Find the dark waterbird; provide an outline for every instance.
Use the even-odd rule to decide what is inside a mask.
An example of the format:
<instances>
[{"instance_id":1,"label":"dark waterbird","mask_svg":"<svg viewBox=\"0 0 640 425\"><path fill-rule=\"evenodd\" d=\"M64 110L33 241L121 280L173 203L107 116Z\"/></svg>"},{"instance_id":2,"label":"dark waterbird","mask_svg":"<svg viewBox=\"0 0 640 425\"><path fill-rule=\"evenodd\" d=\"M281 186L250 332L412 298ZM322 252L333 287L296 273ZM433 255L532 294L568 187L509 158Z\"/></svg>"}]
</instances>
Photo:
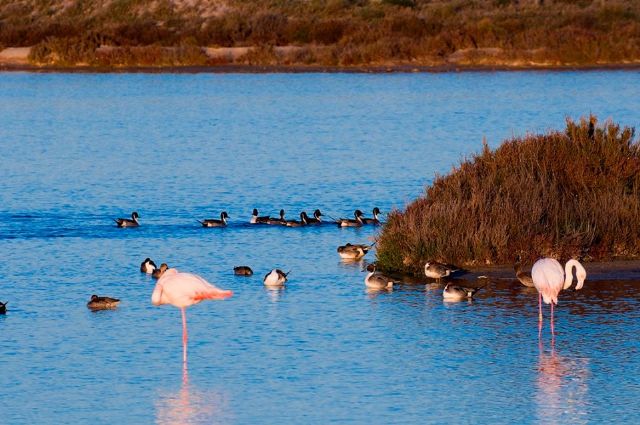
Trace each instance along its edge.
<instances>
[{"instance_id":1,"label":"dark waterbird","mask_svg":"<svg viewBox=\"0 0 640 425\"><path fill-rule=\"evenodd\" d=\"M92 295L90 300L87 304L87 308L94 310L113 309L117 307L120 301L119 299L109 297L105 297L94 295Z\"/></svg>"},{"instance_id":2,"label":"dark waterbird","mask_svg":"<svg viewBox=\"0 0 640 425\"><path fill-rule=\"evenodd\" d=\"M432 278L438 280L438 281L444 277L448 277L454 272L458 270L451 267L442 263L432 261L425 263L424 272L426 277Z\"/></svg>"},{"instance_id":3,"label":"dark waterbird","mask_svg":"<svg viewBox=\"0 0 640 425\"><path fill-rule=\"evenodd\" d=\"M286 225L285 214L285 213L284 209L281 209L279 213L279 218L269 217L268 221L267 219L267 224L274 225Z\"/></svg>"},{"instance_id":4,"label":"dark waterbird","mask_svg":"<svg viewBox=\"0 0 640 425\"><path fill-rule=\"evenodd\" d=\"M531 274L526 272L522 271L522 267L521 260L520 256L517 256L514 265L514 269L516 276L520 283L527 287L534 287L534 283L532 279Z\"/></svg>"},{"instance_id":5,"label":"dark waterbird","mask_svg":"<svg viewBox=\"0 0 640 425\"><path fill-rule=\"evenodd\" d=\"M7 308L6 310L6 305L9 303L7 302L4 303L0 302L0 314L6 314Z\"/></svg>"},{"instance_id":6,"label":"dark waterbird","mask_svg":"<svg viewBox=\"0 0 640 425\"><path fill-rule=\"evenodd\" d=\"M202 221L198 220L199 223L204 227L226 227L227 225L227 220L229 217L226 211L223 211L220 215L220 219L206 219Z\"/></svg>"},{"instance_id":7,"label":"dark waterbird","mask_svg":"<svg viewBox=\"0 0 640 425\"><path fill-rule=\"evenodd\" d=\"M346 245L337 247L337 251L342 259L349 260L358 260L365 256L368 252L374 245L357 244L353 244L347 243Z\"/></svg>"},{"instance_id":8,"label":"dark waterbird","mask_svg":"<svg viewBox=\"0 0 640 425\"><path fill-rule=\"evenodd\" d=\"M152 276L153 278L158 279L165 273L165 271L169 269L168 265L166 263L162 263L159 268L158 268L153 271Z\"/></svg>"},{"instance_id":9,"label":"dark waterbird","mask_svg":"<svg viewBox=\"0 0 640 425\"><path fill-rule=\"evenodd\" d=\"M363 216L362 210L357 209L354 211L354 215L355 219L351 219L341 218L335 221L341 227L361 227L364 223L362 218Z\"/></svg>"},{"instance_id":10,"label":"dark waterbird","mask_svg":"<svg viewBox=\"0 0 640 425\"><path fill-rule=\"evenodd\" d=\"M270 217L268 216L259 216L258 210L254 208L252 214L250 221L251 224L268 224Z\"/></svg>"},{"instance_id":11,"label":"dark waterbird","mask_svg":"<svg viewBox=\"0 0 640 425\"><path fill-rule=\"evenodd\" d=\"M443 291L443 298L448 301L458 301L466 299L472 299L476 292L484 287L484 285L479 287L471 288L473 287L466 287L454 285L448 282Z\"/></svg>"},{"instance_id":12,"label":"dark waterbird","mask_svg":"<svg viewBox=\"0 0 640 425\"><path fill-rule=\"evenodd\" d=\"M253 274L253 270L248 266L236 266L238 267L234 267L234 274L240 276L252 276Z\"/></svg>"},{"instance_id":13,"label":"dark waterbird","mask_svg":"<svg viewBox=\"0 0 640 425\"><path fill-rule=\"evenodd\" d=\"M378 207L374 207L372 212L373 214L373 218L364 218L363 216L362 220L364 224L370 224L377 225L381 224L381 223L378 216L380 213L380 211Z\"/></svg>"},{"instance_id":14,"label":"dark waterbird","mask_svg":"<svg viewBox=\"0 0 640 425\"><path fill-rule=\"evenodd\" d=\"M135 210L131 215L132 219L124 218L118 218L113 220L117 223L117 227L121 228L128 227L139 227L139 222L138 220L139 216L138 214Z\"/></svg>"},{"instance_id":15,"label":"dark waterbird","mask_svg":"<svg viewBox=\"0 0 640 425\"><path fill-rule=\"evenodd\" d=\"M148 257L141 263L140 270L143 273L149 274L152 274L157 268L156 264L149 258Z\"/></svg>"}]
</instances>

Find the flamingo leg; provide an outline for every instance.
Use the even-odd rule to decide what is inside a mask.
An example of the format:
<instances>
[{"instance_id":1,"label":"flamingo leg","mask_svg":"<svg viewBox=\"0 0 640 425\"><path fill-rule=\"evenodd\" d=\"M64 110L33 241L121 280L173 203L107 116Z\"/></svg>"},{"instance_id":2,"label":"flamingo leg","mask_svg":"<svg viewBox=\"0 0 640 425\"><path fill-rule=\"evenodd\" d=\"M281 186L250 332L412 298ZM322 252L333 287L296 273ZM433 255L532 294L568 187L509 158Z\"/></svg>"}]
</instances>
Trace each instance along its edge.
<instances>
[{"instance_id":1,"label":"flamingo leg","mask_svg":"<svg viewBox=\"0 0 640 425\"><path fill-rule=\"evenodd\" d=\"M539 321L541 322L543 320L542 311L542 296L540 292L539 295Z\"/></svg>"},{"instance_id":2,"label":"flamingo leg","mask_svg":"<svg viewBox=\"0 0 640 425\"><path fill-rule=\"evenodd\" d=\"M551 302L551 322L550 322L552 337L554 334L554 304L555 303Z\"/></svg>"},{"instance_id":3,"label":"flamingo leg","mask_svg":"<svg viewBox=\"0 0 640 425\"><path fill-rule=\"evenodd\" d=\"M181 309L183 328L183 362L186 366L187 358L187 342L188 338L187 327L186 318L185 307L181 308Z\"/></svg>"}]
</instances>

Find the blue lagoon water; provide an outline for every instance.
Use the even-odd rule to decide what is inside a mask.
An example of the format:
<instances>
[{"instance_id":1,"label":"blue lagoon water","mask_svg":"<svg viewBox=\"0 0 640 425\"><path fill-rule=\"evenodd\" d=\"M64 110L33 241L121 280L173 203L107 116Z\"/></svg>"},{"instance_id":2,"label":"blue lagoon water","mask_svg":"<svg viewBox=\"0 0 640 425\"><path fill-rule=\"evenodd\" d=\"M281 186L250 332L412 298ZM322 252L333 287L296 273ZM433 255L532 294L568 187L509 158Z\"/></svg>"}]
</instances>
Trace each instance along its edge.
<instances>
[{"instance_id":1,"label":"blue lagoon water","mask_svg":"<svg viewBox=\"0 0 640 425\"><path fill-rule=\"evenodd\" d=\"M571 423L635 423L640 412L640 282L588 280L583 291L563 293L557 311L555 344L552 348L547 322L538 340L536 294L509 280L493 282L470 303L443 303L440 291L417 284L400 284L393 292L367 293L360 264L341 263L335 250L339 244L371 242L379 229L253 227L246 224L254 207L271 216L284 207L289 218L319 208L331 217L350 216L356 207L364 210L401 208L421 193L437 173L444 173L481 148L483 137L493 147L509 136L563 128L565 118L593 115L640 127L640 73L608 71L382 75L314 74L291 75L55 74L0 73L0 301L9 301L7 314L0 317L0 413L3 423ZM197 274L235 293L231 300L202 303L187 310L190 341L188 371L183 374L180 311L170 306L153 307L149 300L155 282L137 269L145 257ZM269 291L262 286L262 276L273 267L291 270L289 285L282 291ZM123 300L115 311L90 312L85 306L91 294L114 296ZM230 214L229 228L203 230L195 220L217 217L223 209ZM128 216L135 209L141 214L141 228L117 230L112 218ZM232 267L245 264L257 271L251 278L234 277Z\"/></svg>"}]
</instances>

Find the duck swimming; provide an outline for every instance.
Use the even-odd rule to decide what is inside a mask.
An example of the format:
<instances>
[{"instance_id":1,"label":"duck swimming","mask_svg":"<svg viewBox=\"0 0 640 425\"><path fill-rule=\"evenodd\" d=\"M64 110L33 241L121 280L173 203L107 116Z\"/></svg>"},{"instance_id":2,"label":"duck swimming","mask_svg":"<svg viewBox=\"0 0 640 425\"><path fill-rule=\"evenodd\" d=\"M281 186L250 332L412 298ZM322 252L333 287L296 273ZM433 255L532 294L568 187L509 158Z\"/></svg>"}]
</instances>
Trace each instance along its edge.
<instances>
[{"instance_id":1,"label":"duck swimming","mask_svg":"<svg viewBox=\"0 0 640 425\"><path fill-rule=\"evenodd\" d=\"M378 216L380 213L379 207L375 207L372 212L373 212L373 218L362 218L363 223L365 224L380 225L381 223Z\"/></svg>"},{"instance_id":2,"label":"duck swimming","mask_svg":"<svg viewBox=\"0 0 640 425\"><path fill-rule=\"evenodd\" d=\"M369 273L365 276L365 285L369 288L375 290L393 289L394 281L390 278L386 276L379 272L375 271L376 267L375 264L369 264L366 269Z\"/></svg>"},{"instance_id":3,"label":"duck swimming","mask_svg":"<svg viewBox=\"0 0 640 425\"><path fill-rule=\"evenodd\" d=\"M226 227L227 223L227 220L229 217L226 211L223 211L220 216L220 219L206 219L202 221L199 221L203 227Z\"/></svg>"},{"instance_id":4,"label":"duck swimming","mask_svg":"<svg viewBox=\"0 0 640 425\"><path fill-rule=\"evenodd\" d=\"M87 304L87 307L93 310L111 309L116 308L120 301L121 300L113 298L107 297L101 297L96 295L92 295L90 300Z\"/></svg>"},{"instance_id":5,"label":"duck swimming","mask_svg":"<svg viewBox=\"0 0 640 425\"><path fill-rule=\"evenodd\" d=\"M252 269L248 266L236 266L238 267L234 267L234 274L240 276L251 276L254 274L253 273Z\"/></svg>"},{"instance_id":6,"label":"duck swimming","mask_svg":"<svg viewBox=\"0 0 640 425\"><path fill-rule=\"evenodd\" d=\"M142 273L151 274L155 271L157 267L155 263L149 258L147 258L141 263L140 270Z\"/></svg>"},{"instance_id":7,"label":"duck swimming","mask_svg":"<svg viewBox=\"0 0 640 425\"><path fill-rule=\"evenodd\" d=\"M7 302L4 303L0 302L0 314L6 314L7 308L6 310L6 305L9 303Z\"/></svg>"},{"instance_id":8,"label":"duck swimming","mask_svg":"<svg viewBox=\"0 0 640 425\"><path fill-rule=\"evenodd\" d=\"M466 299L471 299L478 290L482 288L482 287L473 288L457 286L448 282L443 291L443 299L451 301L458 301Z\"/></svg>"},{"instance_id":9,"label":"duck swimming","mask_svg":"<svg viewBox=\"0 0 640 425\"><path fill-rule=\"evenodd\" d=\"M361 227L364 223L362 219L363 213L358 209L354 210L354 215L355 219L349 219L341 218L336 221L339 226L342 227Z\"/></svg>"},{"instance_id":10,"label":"duck swimming","mask_svg":"<svg viewBox=\"0 0 640 425\"><path fill-rule=\"evenodd\" d=\"M284 209L281 209L279 213L280 217L278 218L269 217L268 221L267 219L267 224L274 225L286 225L285 214L285 213Z\"/></svg>"},{"instance_id":11,"label":"duck swimming","mask_svg":"<svg viewBox=\"0 0 640 425\"><path fill-rule=\"evenodd\" d=\"M347 243L346 245L337 247L337 251L342 259L352 260L356 260L360 259L366 255L373 246L374 245L354 244Z\"/></svg>"},{"instance_id":12,"label":"duck swimming","mask_svg":"<svg viewBox=\"0 0 640 425\"><path fill-rule=\"evenodd\" d=\"M269 216L258 216L258 210L254 207L250 221L251 224L267 224L270 218Z\"/></svg>"},{"instance_id":13,"label":"duck swimming","mask_svg":"<svg viewBox=\"0 0 640 425\"><path fill-rule=\"evenodd\" d=\"M264 285L268 287L280 288L285 286L286 280L287 282L287 277L291 272L285 273L279 269L274 269L266 274L263 280Z\"/></svg>"},{"instance_id":14,"label":"duck swimming","mask_svg":"<svg viewBox=\"0 0 640 425\"><path fill-rule=\"evenodd\" d=\"M155 269L152 273L152 277L156 279L159 279L165 272L165 271L169 269L168 265L166 263L162 263L159 268Z\"/></svg>"},{"instance_id":15,"label":"duck swimming","mask_svg":"<svg viewBox=\"0 0 640 425\"><path fill-rule=\"evenodd\" d=\"M308 223L305 221L309 218L308 217L306 213L304 211L300 213L300 221L294 220L289 220L285 221L285 225L288 227L299 227L304 226Z\"/></svg>"},{"instance_id":16,"label":"duck swimming","mask_svg":"<svg viewBox=\"0 0 640 425\"><path fill-rule=\"evenodd\" d=\"M132 219L124 218L118 218L113 220L117 223L117 227L121 228L128 227L138 227L139 225L138 219L139 217L138 213L135 210L131 215Z\"/></svg>"},{"instance_id":17,"label":"duck swimming","mask_svg":"<svg viewBox=\"0 0 640 425\"><path fill-rule=\"evenodd\" d=\"M457 271L457 269L453 269L449 267L444 264L436 262L427 262L425 265L424 270L426 277L433 278L439 280L444 277L449 276L453 272Z\"/></svg>"},{"instance_id":18,"label":"duck swimming","mask_svg":"<svg viewBox=\"0 0 640 425\"><path fill-rule=\"evenodd\" d=\"M316 209L313 214L313 218L309 217L305 213L307 225L317 225L322 223L321 218L322 214L320 210Z\"/></svg>"}]
</instances>

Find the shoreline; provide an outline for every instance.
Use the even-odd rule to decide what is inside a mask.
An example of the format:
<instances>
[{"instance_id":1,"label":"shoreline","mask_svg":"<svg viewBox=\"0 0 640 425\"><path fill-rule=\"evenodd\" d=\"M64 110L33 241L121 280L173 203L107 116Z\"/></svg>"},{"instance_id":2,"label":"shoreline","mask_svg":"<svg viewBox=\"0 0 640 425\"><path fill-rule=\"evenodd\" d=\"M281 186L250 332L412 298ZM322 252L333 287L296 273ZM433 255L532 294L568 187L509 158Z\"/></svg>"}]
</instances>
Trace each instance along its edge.
<instances>
[{"instance_id":1,"label":"shoreline","mask_svg":"<svg viewBox=\"0 0 640 425\"><path fill-rule=\"evenodd\" d=\"M629 260L620 260L589 262L581 262L587 271L587 281L640 281L640 259L631 259ZM472 283L476 282L479 276L486 276L490 281L499 282L518 282L512 265L506 265L485 266L462 268L460 272L453 273L450 281L463 281ZM389 273L390 276L397 278L408 284L421 284L435 281L427 278L422 275L415 275L399 273ZM529 274L533 263L524 265L524 270Z\"/></svg>"},{"instance_id":2,"label":"shoreline","mask_svg":"<svg viewBox=\"0 0 640 425\"><path fill-rule=\"evenodd\" d=\"M537 71L541 72L604 71L629 71L640 70L640 63L576 65L519 65L515 66L501 65L468 65L450 64L433 66L397 65L326 66L316 65L241 65L237 64L217 65L171 66L136 66L114 67L70 66L40 66L22 63L13 63L5 62L0 64L0 72L62 73L84 73L88 74L107 73L139 73L158 74L162 73L173 74L197 74L201 73L222 74L265 74L288 73L292 74L309 73L385 74L428 73L490 72L526 72Z\"/></svg>"}]
</instances>

